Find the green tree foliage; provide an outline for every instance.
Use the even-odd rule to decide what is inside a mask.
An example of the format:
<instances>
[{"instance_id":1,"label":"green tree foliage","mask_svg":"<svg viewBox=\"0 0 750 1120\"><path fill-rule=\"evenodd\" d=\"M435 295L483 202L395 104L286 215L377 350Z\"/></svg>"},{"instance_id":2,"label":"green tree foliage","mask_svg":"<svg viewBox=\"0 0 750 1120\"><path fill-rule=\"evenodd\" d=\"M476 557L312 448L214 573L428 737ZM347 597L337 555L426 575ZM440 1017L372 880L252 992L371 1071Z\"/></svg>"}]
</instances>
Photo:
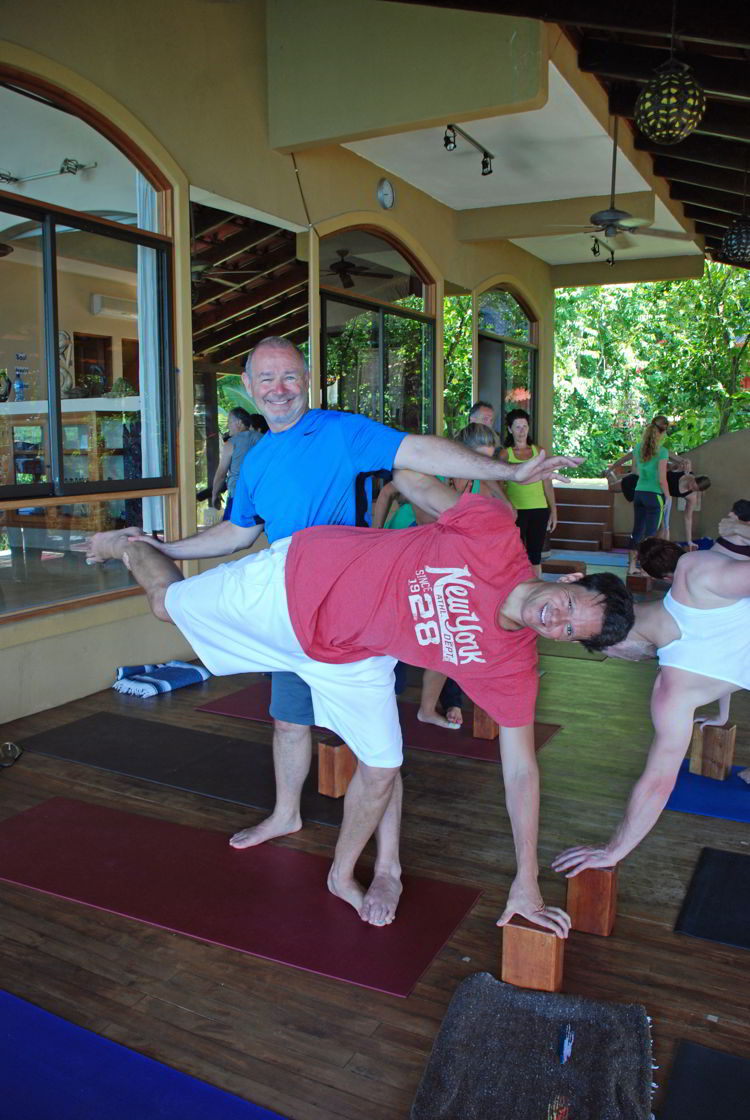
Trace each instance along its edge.
<instances>
[{"instance_id":1,"label":"green tree foliage","mask_svg":"<svg viewBox=\"0 0 750 1120\"><path fill-rule=\"evenodd\" d=\"M694 280L563 290L557 295L554 422L555 452L582 455L587 461L577 472L581 477L597 474L632 446L644 425L658 412L667 415L672 423L669 443L675 450L688 449L724 433L750 426L750 273L707 261L702 278Z\"/></svg>"},{"instance_id":2,"label":"green tree foliage","mask_svg":"<svg viewBox=\"0 0 750 1120\"><path fill-rule=\"evenodd\" d=\"M467 422L472 398L471 295L449 297L444 300L444 435L453 437Z\"/></svg>"}]
</instances>

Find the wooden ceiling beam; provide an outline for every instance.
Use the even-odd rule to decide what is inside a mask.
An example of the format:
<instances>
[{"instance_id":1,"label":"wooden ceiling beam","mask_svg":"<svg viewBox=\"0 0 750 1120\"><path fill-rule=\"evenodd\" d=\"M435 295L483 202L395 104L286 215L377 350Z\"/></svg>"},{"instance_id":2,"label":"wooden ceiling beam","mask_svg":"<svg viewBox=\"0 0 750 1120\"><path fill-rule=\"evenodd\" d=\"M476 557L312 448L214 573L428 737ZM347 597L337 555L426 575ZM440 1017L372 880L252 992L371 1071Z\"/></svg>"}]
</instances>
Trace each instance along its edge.
<instances>
[{"instance_id":1,"label":"wooden ceiling beam","mask_svg":"<svg viewBox=\"0 0 750 1120\"><path fill-rule=\"evenodd\" d=\"M197 246L193 249L193 260L212 267L224 264L241 255L255 251L264 244L280 237L286 232L259 222L253 222L236 233L202 251Z\"/></svg>"},{"instance_id":2,"label":"wooden ceiling beam","mask_svg":"<svg viewBox=\"0 0 750 1120\"><path fill-rule=\"evenodd\" d=\"M194 314L201 309L207 307L221 297L228 297L231 293L238 294L249 285L278 269L295 263L296 244L287 242L273 252L258 253L238 266L238 276L234 283L229 269L221 278L225 283L214 281L210 275L201 281L193 307ZM254 272L254 275L241 275L245 270ZM227 287L227 282L232 285Z\"/></svg>"},{"instance_id":3,"label":"wooden ceiling beam","mask_svg":"<svg viewBox=\"0 0 750 1120\"><path fill-rule=\"evenodd\" d=\"M241 296L236 297L193 317L193 332L194 336L249 312L255 307L279 297L308 282L308 268L306 264L295 264L290 268L260 285L244 288Z\"/></svg>"},{"instance_id":4,"label":"wooden ceiling beam","mask_svg":"<svg viewBox=\"0 0 750 1120\"><path fill-rule=\"evenodd\" d=\"M701 222L696 222L695 225L696 231L700 232L707 240L707 245L710 240L722 239L723 234L722 230L713 225L708 224Z\"/></svg>"},{"instance_id":5,"label":"wooden ceiling beam","mask_svg":"<svg viewBox=\"0 0 750 1120\"><path fill-rule=\"evenodd\" d=\"M658 156L653 159L653 169L655 174L672 182L675 181L724 191L742 196L746 177L744 173L737 172L684 160L679 158ZM674 151L679 154L679 145Z\"/></svg>"},{"instance_id":6,"label":"wooden ceiling beam","mask_svg":"<svg viewBox=\"0 0 750 1120\"><path fill-rule=\"evenodd\" d=\"M604 78L645 83L653 76L658 66L669 60L669 51L667 47L654 48L609 40L586 37L579 50L578 63L581 70ZM725 96L750 101L750 68L745 61L718 57L700 53L686 54L675 53L676 60L689 63L695 76L708 95Z\"/></svg>"},{"instance_id":7,"label":"wooden ceiling beam","mask_svg":"<svg viewBox=\"0 0 750 1120\"><path fill-rule=\"evenodd\" d=\"M732 215L722 211L710 209L695 205L689 204L684 204L683 208L685 216L696 222L700 222L703 226L710 225L716 227L715 233L724 229L728 226L732 219Z\"/></svg>"},{"instance_id":8,"label":"wooden ceiling beam","mask_svg":"<svg viewBox=\"0 0 750 1120\"><path fill-rule=\"evenodd\" d=\"M259 311L248 316L236 319L228 326L208 332L201 337L195 340L196 351L206 355L220 349L249 333L268 328L279 320L289 315L306 309L308 304L308 290L304 288L286 298L262 307Z\"/></svg>"},{"instance_id":9,"label":"wooden ceiling beam","mask_svg":"<svg viewBox=\"0 0 750 1120\"><path fill-rule=\"evenodd\" d=\"M428 7L508 15L588 29L655 36L668 42L671 32L671 5L656 4L651 0L632 0L620 5L595 4L588 0L404 0L410 3ZM681 0L677 10L677 38L682 43L693 42L750 49L750 6L731 0L716 0L711 5L699 0ZM401 0L381 0L381 2L405 2Z\"/></svg>"},{"instance_id":10,"label":"wooden ceiling beam","mask_svg":"<svg viewBox=\"0 0 750 1120\"><path fill-rule=\"evenodd\" d=\"M750 114L746 105L709 100L705 113L701 121L694 131L693 136L706 134L744 141L750 141ZM633 119L639 88L635 83L619 83L611 88L609 99L609 112L613 115Z\"/></svg>"},{"instance_id":11,"label":"wooden ceiling beam","mask_svg":"<svg viewBox=\"0 0 750 1120\"><path fill-rule=\"evenodd\" d=\"M657 144L636 130L634 145L637 150L648 152L653 155L662 155L668 157L677 156L681 159L712 166L743 171L750 166L750 143L693 133L693 134L675 146Z\"/></svg>"},{"instance_id":12,"label":"wooden ceiling beam","mask_svg":"<svg viewBox=\"0 0 750 1120\"><path fill-rule=\"evenodd\" d=\"M213 355L214 360L222 363L239 358L244 358L253 347L258 344L267 333L267 330L261 330L245 336L229 346ZM288 337L302 328L307 328L308 314L306 311L281 322L275 327L274 334L280 337Z\"/></svg>"},{"instance_id":13,"label":"wooden ceiling beam","mask_svg":"<svg viewBox=\"0 0 750 1120\"><path fill-rule=\"evenodd\" d=\"M693 204L735 215L742 215L742 197L738 195L700 187L688 184L676 183L670 185L670 197L674 200Z\"/></svg>"}]
</instances>

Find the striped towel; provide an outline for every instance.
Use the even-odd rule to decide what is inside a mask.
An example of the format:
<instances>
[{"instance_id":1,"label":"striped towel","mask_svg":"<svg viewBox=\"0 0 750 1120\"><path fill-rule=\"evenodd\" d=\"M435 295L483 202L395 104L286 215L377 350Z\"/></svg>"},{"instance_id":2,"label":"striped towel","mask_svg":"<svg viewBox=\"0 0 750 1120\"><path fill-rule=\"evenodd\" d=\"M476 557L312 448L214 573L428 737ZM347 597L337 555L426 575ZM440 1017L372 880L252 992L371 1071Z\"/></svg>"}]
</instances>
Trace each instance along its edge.
<instances>
[{"instance_id":1,"label":"striped towel","mask_svg":"<svg viewBox=\"0 0 750 1120\"><path fill-rule=\"evenodd\" d=\"M203 667L198 665L175 660L162 664L118 667L116 680L112 687L119 692L144 697L153 696L207 680L212 675Z\"/></svg>"}]
</instances>

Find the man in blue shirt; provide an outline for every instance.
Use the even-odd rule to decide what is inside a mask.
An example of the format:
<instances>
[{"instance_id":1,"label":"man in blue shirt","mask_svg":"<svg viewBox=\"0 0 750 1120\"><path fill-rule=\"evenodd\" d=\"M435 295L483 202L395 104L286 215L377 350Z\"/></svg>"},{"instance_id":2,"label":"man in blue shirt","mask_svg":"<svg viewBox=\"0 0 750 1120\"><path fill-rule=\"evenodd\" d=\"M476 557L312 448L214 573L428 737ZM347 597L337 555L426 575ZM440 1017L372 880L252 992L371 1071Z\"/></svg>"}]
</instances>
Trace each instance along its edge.
<instances>
[{"instance_id":1,"label":"man in blue shirt","mask_svg":"<svg viewBox=\"0 0 750 1120\"><path fill-rule=\"evenodd\" d=\"M250 547L265 529L270 544L308 526L327 524L356 524L356 477L382 469L406 468L429 475L531 482L556 476L557 468L576 465L579 459L538 457L515 465L489 459L444 438L399 433L360 415L308 409L309 375L300 350L286 339L266 338L249 354L243 379L248 392L269 425L269 432L245 455L236 489L231 518L191 537L167 544L141 537L174 560L224 556ZM393 920L401 891L398 846L402 791L400 775L361 763L346 795L334 866L352 868L345 875L328 877L330 891L354 906L364 921L381 926ZM273 814L258 825L239 831L229 842L242 849L301 829L299 804L302 786L310 767L312 749L310 727L314 720L310 688L292 673L273 674L271 713L275 718L273 747L277 798ZM374 832L377 840L377 855L372 883L366 894L353 877L354 858Z\"/></svg>"}]
</instances>

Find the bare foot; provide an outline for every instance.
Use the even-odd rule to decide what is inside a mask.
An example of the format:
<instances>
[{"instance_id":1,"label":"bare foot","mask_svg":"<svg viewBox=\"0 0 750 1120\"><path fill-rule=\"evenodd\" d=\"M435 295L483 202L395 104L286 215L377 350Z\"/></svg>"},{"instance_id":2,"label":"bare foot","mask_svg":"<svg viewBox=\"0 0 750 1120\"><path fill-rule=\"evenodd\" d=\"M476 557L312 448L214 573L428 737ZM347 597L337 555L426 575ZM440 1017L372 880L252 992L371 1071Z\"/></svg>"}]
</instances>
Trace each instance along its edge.
<instances>
[{"instance_id":1,"label":"bare foot","mask_svg":"<svg viewBox=\"0 0 750 1120\"><path fill-rule=\"evenodd\" d=\"M746 783L750 785L750 767L739 772L737 776Z\"/></svg>"},{"instance_id":2,"label":"bare foot","mask_svg":"<svg viewBox=\"0 0 750 1120\"><path fill-rule=\"evenodd\" d=\"M463 725L463 716L462 709L457 706L452 706L447 708L445 714L447 719L453 724L459 727Z\"/></svg>"},{"instance_id":3,"label":"bare foot","mask_svg":"<svg viewBox=\"0 0 750 1120\"><path fill-rule=\"evenodd\" d=\"M230 846L237 849L243 849L255 846L275 838L293 833L300 830L302 826L302 821L299 814L289 817L279 817L275 813L257 825L241 830L232 836L229 841Z\"/></svg>"},{"instance_id":4,"label":"bare foot","mask_svg":"<svg viewBox=\"0 0 750 1120\"><path fill-rule=\"evenodd\" d=\"M388 925L394 920L402 889L400 878L389 874L379 874L374 877L365 897L360 913L362 920L376 926Z\"/></svg>"},{"instance_id":5,"label":"bare foot","mask_svg":"<svg viewBox=\"0 0 750 1120\"><path fill-rule=\"evenodd\" d=\"M422 722L435 725L439 727L450 729L458 729L460 724L440 715L434 710L425 712L420 708L417 713L418 720Z\"/></svg>"},{"instance_id":6,"label":"bare foot","mask_svg":"<svg viewBox=\"0 0 750 1120\"><path fill-rule=\"evenodd\" d=\"M354 878L340 879L334 872L333 866L328 874L327 885L330 892L336 897L348 903L360 914L364 900L364 892Z\"/></svg>"},{"instance_id":7,"label":"bare foot","mask_svg":"<svg viewBox=\"0 0 750 1120\"><path fill-rule=\"evenodd\" d=\"M85 543L86 560L88 564L100 563L108 559L120 559L129 539L134 536L139 536L143 533L139 527L128 527L121 529L101 532L97 533Z\"/></svg>"}]
</instances>

